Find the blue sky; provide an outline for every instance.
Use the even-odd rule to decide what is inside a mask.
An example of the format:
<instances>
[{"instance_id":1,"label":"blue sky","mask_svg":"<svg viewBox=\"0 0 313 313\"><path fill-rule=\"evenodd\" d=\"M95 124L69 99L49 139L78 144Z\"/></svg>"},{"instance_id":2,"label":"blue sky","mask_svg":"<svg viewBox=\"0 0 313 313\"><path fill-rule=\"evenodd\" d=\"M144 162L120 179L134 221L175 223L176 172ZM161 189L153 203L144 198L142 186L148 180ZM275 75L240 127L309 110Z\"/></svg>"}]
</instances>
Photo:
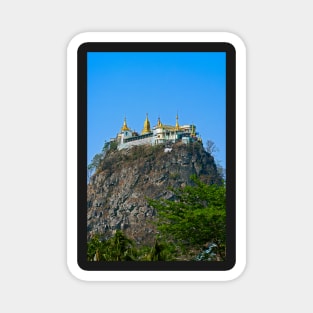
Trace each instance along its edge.
<instances>
[{"instance_id":1,"label":"blue sky","mask_svg":"<svg viewBox=\"0 0 313 313\"><path fill-rule=\"evenodd\" d=\"M176 114L178 113L180 125L193 123L202 138L204 145L208 139L213 140L219 150L215 155L218 162L225 168L226 152L226 53L222 52L88 52L87 61L87 115L87 133L88 164L92 160L93 156L101 151L104 143L117 135L126 116L128 127L139 132L142 130L145 117L148 112L151 127L155 125L159 116L163 124L175 125Z\"/></svg>"}]
</instances>

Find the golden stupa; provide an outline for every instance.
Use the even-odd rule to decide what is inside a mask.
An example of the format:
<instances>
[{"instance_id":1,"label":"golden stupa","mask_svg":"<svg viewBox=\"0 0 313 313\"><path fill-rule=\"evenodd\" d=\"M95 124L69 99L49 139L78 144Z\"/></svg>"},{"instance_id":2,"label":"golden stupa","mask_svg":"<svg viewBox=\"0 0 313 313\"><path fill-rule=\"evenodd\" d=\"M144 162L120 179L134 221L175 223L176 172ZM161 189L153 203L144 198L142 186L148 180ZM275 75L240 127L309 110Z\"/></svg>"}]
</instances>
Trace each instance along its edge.
<instances>
[{"instance_id":1,"label":"golden stupa","mask_svg":"<svg viewBox=\"0 0 313 313\"><path fill-rule=\"evenodd\" d=\"M149 133L151 133L150 124L148 117L148 112L146 115L146 120L145 120L143 129L141 133L143 135Z\"/></svg>"},{"instance_id":2,"label":"golden stupa","mask_svg":"<svg viewBox=\"0 0 313 313\"><path fill-rule=\"evenodd\" d=\"M130 131L130 130L127 125L126 120L126 116L124 119L124 123L121 129L121 131Z\"/></svg>"}]
</instances>

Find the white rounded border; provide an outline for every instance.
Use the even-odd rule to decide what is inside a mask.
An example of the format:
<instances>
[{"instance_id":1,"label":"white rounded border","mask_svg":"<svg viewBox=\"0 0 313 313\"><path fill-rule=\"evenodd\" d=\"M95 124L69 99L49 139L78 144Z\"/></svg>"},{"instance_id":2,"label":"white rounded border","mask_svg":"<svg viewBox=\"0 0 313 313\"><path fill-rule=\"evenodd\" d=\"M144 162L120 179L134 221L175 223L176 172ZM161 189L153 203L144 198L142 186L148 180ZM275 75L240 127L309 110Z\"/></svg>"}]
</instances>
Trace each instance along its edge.
<instances>
[{"instance_id":1,"label":"white rounded border","mask_svg":"<svg viewBox=\"0 0 313 313\"><path fill-rule=\"evenodd\" d=\"M242 40L236 35L226 32L87 32L76 35L70 42L67 49L67 264L70 271L76 278L86 281L227 281L232 280L240 276L246 267L246 49ZM86 42L226 42L232 44L236 51L236 265L228 271L102 271L87 271L80 268L77 263L77 51L80 45Z\"/></svg>"}]
</instances>

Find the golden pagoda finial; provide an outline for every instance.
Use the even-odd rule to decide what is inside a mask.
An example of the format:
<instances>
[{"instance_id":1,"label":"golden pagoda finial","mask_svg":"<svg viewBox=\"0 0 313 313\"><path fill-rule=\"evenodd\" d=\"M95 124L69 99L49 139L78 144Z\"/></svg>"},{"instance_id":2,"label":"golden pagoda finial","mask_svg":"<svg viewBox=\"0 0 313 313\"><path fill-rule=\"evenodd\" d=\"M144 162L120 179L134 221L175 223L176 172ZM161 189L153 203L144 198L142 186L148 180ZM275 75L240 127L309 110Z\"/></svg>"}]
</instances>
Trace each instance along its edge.
<instances>
[{"instance_id":1,"label":"golden pagoda finial","mask_svg":"<svg viewBox=\"0 0 313 313\"><path fill-rule=\"evenodd\" d=\"M195 136L195 126L192 121L191 128L191 135L194 136Z\"/></svg>"},{"instance_id":2,"label":"golden pagoda finial","mask_svg":"<svg viewBox=\"0 0 313 313\"><path fill-rule=\"evenodd\" d=\"M149 119L148 118L148 113L146 113L146 119L144 123L144 127L141 133L142 135L148 133L150 133L151 132Z\"/></svg>"},{"instance_id":3,"label":"golden pagoda finial","mask_svg":"<svg viewBox=\"0 0 313 313\"><path fill-rule=\"evenodd\" d=\"M158 117L157 127L162 127L162 124L160 120L160 117Z\"/></svg>"},{"instance_id":4,"label":"golden pagoda finial","mask_svg":"<svg viewBox=\"0 0 313 313\"><path fill-rule=\"evenodd\" d=\"M129 131L130 130L127 125L126 120L126 116L124 119L123 127L122 125L121 131Z\"/></svg>"},{"instance_id":5,"label":"golden pagoda finial","mask_svg":"<svg viewBox=\"0 0 313 313\"><path fill-rule=\"evenodd\" d=\"M178 114L176 114L176 122L175 129L178 130L179 130L178 118Z\"/></svg>"}]
</instances>

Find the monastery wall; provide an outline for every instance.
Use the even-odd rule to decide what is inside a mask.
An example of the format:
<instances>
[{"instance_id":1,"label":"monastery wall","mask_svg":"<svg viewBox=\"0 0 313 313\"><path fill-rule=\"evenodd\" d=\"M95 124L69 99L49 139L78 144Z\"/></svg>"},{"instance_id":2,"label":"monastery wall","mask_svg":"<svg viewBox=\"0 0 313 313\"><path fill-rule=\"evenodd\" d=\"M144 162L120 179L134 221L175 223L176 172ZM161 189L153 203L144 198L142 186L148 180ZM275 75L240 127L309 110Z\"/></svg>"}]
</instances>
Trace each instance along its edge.
<instances>
[{"instance_id":1,"label":"monastery wall","mask_svg":"<svg viewBox=\"0 0 313 313\"><path fill-rule=\"evenodd\" d=\"M132 141L126 142L124 142L118 145L118 150L119 150L132 147L132 146L143 145L152 145L153 143L153 138L152 136Z\"/></svg>"}]
</instances>

